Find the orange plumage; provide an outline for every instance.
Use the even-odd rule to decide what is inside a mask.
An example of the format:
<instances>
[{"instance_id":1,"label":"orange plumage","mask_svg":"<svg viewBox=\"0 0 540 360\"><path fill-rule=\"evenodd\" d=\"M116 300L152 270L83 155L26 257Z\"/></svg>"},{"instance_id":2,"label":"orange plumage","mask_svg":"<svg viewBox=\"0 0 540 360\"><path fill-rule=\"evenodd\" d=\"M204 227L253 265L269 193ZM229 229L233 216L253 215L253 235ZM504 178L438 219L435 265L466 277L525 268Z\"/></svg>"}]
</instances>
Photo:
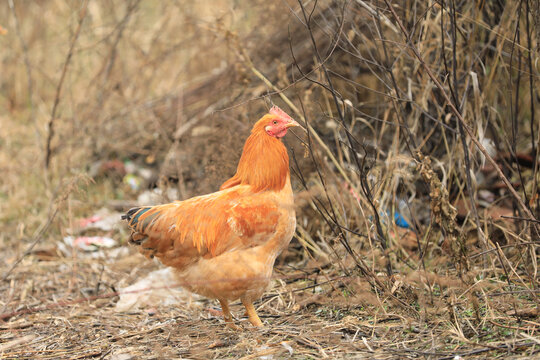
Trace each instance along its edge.
<instances>
[{"instance_id":1,"label":"orange plumage","mask_svg":"<svg viewBox=\"0 0 540 360\"><path fill-rule=\"evenodd\" d=\"M286 134L288 128L299 125L279 108L274 107L255 124L247 140L235 175L225 182L218 192L168 204L130 209L124 217L132 230L130 243L140 245L140 252L149 257L157 257L163 264L175 268L180 283L188 290L220 301L227 324L234 327L227 302L240 298L245 307L251 323L256 326L262 325L252 303L259 298L269 284L275 259L288 245L294 233L296 224L289 170L289 158L285 147L280 139Z\"/></svg>"}]
</instances>

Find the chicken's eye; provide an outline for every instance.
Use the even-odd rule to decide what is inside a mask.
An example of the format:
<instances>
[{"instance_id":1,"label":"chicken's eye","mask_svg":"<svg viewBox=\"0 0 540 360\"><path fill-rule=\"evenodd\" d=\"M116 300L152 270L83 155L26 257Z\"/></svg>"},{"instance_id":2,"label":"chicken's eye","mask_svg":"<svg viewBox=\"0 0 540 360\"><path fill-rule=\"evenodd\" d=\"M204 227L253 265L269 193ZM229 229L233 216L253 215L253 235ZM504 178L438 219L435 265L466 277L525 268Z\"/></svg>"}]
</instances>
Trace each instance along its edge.
<instances>
[{"instance_id":1,"label":"chicken's eye","mask_svg":"<svg viewBox=\"0 0 540 360\"><path fill-rule=\"evenodd\" d=\"M273 122L273 125L277 125L278 123L275 119Z\"/></svg>"}]
</instances>

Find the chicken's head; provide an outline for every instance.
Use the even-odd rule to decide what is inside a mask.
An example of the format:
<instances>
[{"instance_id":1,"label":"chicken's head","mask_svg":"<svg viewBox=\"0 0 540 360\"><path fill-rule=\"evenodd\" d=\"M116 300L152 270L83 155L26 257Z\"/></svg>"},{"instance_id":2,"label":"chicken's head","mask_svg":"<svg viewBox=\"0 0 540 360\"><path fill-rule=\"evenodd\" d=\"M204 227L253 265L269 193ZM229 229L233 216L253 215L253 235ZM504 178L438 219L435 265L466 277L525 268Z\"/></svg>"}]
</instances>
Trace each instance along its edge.
<instances>
[{"instance_id":1,"label":"chicken's head","mask_svg":"<svg viewBox=\"0 0 540 360\"><path fill-rule=\"evenodd\" d=\"M264 127L264 131L271 136L279 139L286 135L288 128L297 126L301 127L299 123L294 120L287 114L277 106L273 106L269 111L269 113L263 117L260 121Z\"/></svg>"}]
</instances>

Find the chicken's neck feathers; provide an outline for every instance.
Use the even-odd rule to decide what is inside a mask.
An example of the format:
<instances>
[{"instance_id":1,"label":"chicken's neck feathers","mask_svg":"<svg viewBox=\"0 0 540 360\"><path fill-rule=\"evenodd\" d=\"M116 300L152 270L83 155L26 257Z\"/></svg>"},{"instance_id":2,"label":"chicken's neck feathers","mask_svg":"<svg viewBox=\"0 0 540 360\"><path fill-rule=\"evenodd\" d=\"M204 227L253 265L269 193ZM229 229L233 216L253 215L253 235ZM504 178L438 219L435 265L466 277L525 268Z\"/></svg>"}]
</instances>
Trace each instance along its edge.
<instances>
[{"instance_id":1,"label":"chicken's neck feathers","mask_svg":"<svg viewBox=\"0 0 540 360\"><path fill-rule=\"evenodd\" d=\"M279 191L284 188L290 177L289 168L289 160L286 148L280 140L265 133L267 132L254 130L246 141L241 158L238 165L236 174L222 185L221 190L237 185L250 185L255 192L266 191Z\"/></svg>"}]
</instances>

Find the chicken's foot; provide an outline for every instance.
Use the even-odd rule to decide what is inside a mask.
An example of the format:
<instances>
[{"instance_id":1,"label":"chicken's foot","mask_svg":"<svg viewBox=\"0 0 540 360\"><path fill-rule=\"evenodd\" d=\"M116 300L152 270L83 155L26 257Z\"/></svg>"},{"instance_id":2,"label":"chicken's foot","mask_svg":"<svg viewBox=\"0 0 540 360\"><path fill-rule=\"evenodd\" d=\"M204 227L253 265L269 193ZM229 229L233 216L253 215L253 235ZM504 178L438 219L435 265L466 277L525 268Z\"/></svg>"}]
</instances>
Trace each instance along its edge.
<instances>
[{"instance_id":1,"label":"chicken's foot","mask_svg":"<svg viewBox=\"0 0 540 360\"><path fill-rule=\"evenodd\" d=\"M256 311L252 302L247 300L248 299L241 299L244 306L245 306L247 315L249 320L252 325L257 327L261 327L264 325L263 324L258 316Z\"/></svg>"},{"instance_id":2,"label":"chicken's foot","mask_svg":"<svg viewBox=\"0 0 540 360\"><path fill-rule=\"evenodd\" d=\"M239 330L240 328L234 324L232 316L228 305L228 301L219 299L219 300L222 310L225 322L226 322L226 326L234 330Z\"/></svg>"}]
</instances>

